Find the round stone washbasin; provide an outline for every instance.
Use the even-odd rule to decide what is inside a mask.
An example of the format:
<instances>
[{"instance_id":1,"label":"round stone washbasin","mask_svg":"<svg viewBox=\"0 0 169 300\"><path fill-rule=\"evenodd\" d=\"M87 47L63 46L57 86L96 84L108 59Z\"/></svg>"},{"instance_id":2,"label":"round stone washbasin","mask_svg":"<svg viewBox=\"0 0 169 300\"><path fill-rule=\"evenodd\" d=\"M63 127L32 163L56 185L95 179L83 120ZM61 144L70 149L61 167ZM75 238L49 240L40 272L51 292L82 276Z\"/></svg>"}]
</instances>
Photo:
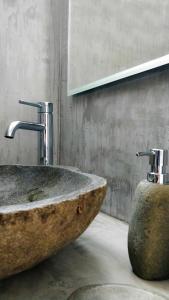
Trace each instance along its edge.
<instances>
[{"instance_id":1,"label":"round stone washbasin","mask_svg":"<svg viewBox=\"0 0 169 300\"><path fill-rule=\"evenodd\" d=\"M74 292L68 299L69 300L126 300L165 300L169 299L164 296L148 291L141 289L128 285L121 285L114 284L110 285L94 285L83 287Z\"/></svg>"},{"instance_id":2,"label":"round stone washbasin","mask_svg":"<svg viewBox=\"0 0 169 300\"><path fill-rule=\"evenodd\" d=\"M48 257L78 237L88 226L98 213L106 192L106 180L100 177L94 175L86 174L72 168L53 166L24 166L14 165L12 166L0 166L0 263L0 278L4 278L24 270L30 268Z\"/></svg>"}]
</instances>

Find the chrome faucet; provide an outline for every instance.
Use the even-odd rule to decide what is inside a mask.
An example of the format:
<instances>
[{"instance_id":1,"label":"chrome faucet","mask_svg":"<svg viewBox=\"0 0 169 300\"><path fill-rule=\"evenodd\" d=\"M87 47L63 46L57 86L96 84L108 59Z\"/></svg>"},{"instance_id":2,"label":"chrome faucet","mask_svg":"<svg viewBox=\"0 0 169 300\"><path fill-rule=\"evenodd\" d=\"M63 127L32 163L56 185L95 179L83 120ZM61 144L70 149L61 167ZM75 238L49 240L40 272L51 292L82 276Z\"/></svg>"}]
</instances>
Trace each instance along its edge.
<instances>
[{"instance_id":1,"label":"chrome faucet","mask_svg":"<svg viewBox=\"0 0 169 300\"><path fill-rule=\"evenodd\" d=\"M26 101L19 100L19 103L35 107L39 108L38 109L38 117L39 123L20 121L15 121L11 122L11 123L7 129L5 135L6 138L14 138L15 134L15 132L19 129L38 131L39 133L38 145L39 149L38 158L38 163L42 165L52 165L53 163L53 104L49 102L39 102L35 103Z\"/></svg>"}]
</instances>

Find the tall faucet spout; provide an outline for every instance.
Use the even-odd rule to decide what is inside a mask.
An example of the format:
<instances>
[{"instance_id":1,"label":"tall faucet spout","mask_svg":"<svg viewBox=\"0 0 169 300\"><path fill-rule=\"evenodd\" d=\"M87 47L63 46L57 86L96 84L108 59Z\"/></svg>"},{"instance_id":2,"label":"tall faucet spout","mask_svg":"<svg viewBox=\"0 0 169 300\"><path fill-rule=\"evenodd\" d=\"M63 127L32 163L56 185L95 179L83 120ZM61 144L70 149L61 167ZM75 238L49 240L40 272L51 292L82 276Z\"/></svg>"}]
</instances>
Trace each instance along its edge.
<instances>
[{"instance_id":1,"label":"tall faucet spout","mask_svg":"<svg viewBox=\"0 0 169 300\"><path fill-rule=\"evenodd\" d=\"M52 165L53 163L53 104L50 102L33 102L20 100L19 103L26 105L32 106L38 108L38 120L39 120L36 124L35 122L15 121L11 122L6 131L5 136L7 138L13 139L15 135L15 132L19 129L35 131L39 132L38 137L38 164L45 165Z\"/></svg>"},{"instance_id":2,"label":"tall faucet spout","mask_svg":"<svg viewBox=\"0 0 169 300\"><path fill-rule=\"evenodd\" d=\"M5 136L7 138L14 138L15 134L15 132L19 129L27 130L38 131L43 131L45 130L45 126L46 125L32 122L17 121L13 121L13 123L12 121L6 131Z\"/></svg>"}]
</instances>

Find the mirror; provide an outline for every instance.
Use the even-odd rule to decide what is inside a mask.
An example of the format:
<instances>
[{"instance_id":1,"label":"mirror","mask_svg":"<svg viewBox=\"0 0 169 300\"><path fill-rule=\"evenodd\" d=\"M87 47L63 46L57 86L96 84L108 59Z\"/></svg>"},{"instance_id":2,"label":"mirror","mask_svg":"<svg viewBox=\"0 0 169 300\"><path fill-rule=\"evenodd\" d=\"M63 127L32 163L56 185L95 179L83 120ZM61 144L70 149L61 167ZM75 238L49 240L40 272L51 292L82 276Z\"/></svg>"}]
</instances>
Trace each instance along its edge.
<instances>
[{"instance_id":1,"label":"mirror","mask_svg":"<svg viewBox=\"0 0 169 300\"><path fill-rule=\"evenodd\" d=\"M160 1L148 0L83 0L69 0L69 26L68 59L68 95L74 95L107 84L129 77L169 65L169 42L168 38L169 26L169 20L168 16L169 8L169 0Z\"/></svg>"}]
</instances>

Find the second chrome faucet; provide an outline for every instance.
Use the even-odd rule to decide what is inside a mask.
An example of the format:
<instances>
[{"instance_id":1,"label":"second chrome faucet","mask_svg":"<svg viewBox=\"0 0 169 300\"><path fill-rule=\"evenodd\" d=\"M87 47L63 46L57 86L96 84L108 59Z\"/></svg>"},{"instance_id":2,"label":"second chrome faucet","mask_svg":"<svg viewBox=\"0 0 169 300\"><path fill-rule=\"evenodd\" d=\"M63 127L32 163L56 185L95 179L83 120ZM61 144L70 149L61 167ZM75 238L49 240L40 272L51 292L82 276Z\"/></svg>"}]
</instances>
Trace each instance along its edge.
<instances>
[{"instance_id":1,"label":"second chrome faucet","mask_svg":"<svg viewBox=\"0 0 169 300\"><path fill-rule=\"evenodd\" d=\"M7 138L14 138L15 134L15 133L18 129L29 130L38 131L39 133L38 144L38 164L45 165L52 165L53 163L53 104L49 102L31 102L19 100L19 103L35 107L39 108L38 109L38 123L34 122L19 121L15 121L11 122L6 131L5 136Z\"/></svg>"}]
</instances>

